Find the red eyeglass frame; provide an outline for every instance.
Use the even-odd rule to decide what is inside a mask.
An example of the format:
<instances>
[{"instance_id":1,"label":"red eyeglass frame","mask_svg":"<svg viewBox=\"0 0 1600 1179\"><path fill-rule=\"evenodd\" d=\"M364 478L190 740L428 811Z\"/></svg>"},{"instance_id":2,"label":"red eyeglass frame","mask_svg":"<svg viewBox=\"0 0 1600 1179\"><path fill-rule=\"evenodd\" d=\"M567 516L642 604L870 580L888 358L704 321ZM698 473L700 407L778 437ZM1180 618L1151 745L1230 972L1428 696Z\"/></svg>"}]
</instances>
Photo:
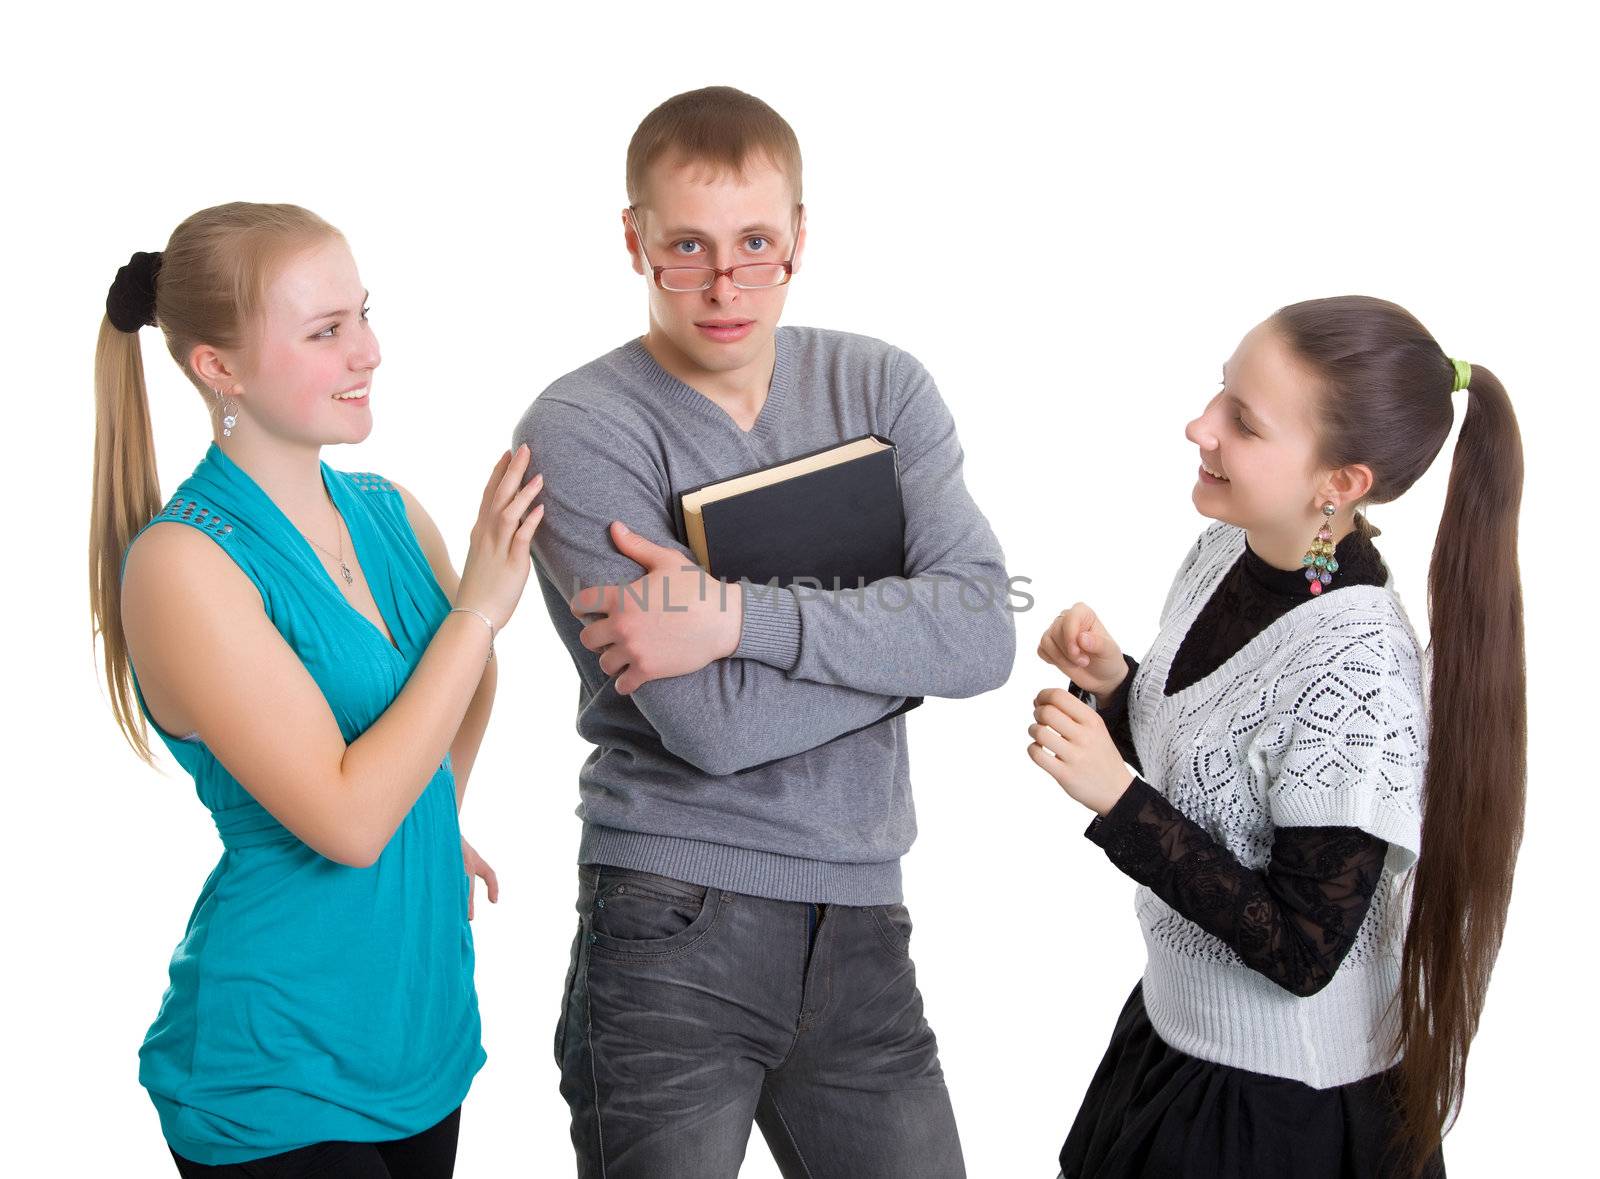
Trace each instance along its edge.
<instances>
[{"instance_id":1,"label":"red eyeglass frame","mask_svg":"<svg viewBox=\"0 0 1600 1179\"><path fill-rule=\"evenodd\" d=\"M669 293L694 293L711 289L720 277L727 276L739 290L773 289L790 283L794 274L793 262L798 246L799 229L803 218L804 203L797 205L794 236L789 258L781 262L744 263L725 268L686 266L669 267L652 264L644 245L642 230L638 224L636 206L629 205L628 212L634 228L641 255L650 269L653 281L658 288ZM735 270L755 266L783 266L784 277L782 282L752 286L741 285L733 275ZM709 274L710 278L704 285L696 288L668 288L661 283L661 274L668 269L677 270L693 270Z\"/></svg>"}]
</instances>

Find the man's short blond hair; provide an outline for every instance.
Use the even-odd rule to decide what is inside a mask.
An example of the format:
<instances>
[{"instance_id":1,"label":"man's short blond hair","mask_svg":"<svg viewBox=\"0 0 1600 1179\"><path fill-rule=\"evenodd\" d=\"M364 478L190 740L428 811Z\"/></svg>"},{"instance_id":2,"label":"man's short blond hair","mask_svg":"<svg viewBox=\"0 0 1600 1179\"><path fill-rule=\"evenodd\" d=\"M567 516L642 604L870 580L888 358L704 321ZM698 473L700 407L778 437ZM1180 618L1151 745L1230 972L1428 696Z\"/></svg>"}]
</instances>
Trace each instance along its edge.
<instances>
[{"instance_id":1,"label":"man's short blond hair","mask_svg":"<svg viewBox=\"0 0 1600 1179\"><path fill-rule=\"evenodd\" d=\"M731 87L711 86L670 97L646 116L633 135L627 151L626 182L630 205L641 205L645 198L645 178L651 165L664 158L705 165L742 176L751 158L765 158L789 179L797 205L802 200L800 147L792 127L774 110L758 98Z\"/></svg>"}]
</instances>

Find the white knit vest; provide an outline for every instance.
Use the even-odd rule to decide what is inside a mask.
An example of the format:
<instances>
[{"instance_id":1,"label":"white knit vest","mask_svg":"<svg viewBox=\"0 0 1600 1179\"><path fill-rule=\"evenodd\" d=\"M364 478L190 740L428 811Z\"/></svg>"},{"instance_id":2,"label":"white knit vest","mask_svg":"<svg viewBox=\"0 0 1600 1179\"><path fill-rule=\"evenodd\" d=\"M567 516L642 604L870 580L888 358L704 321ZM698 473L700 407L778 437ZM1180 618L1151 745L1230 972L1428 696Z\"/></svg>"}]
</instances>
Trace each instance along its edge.
<instances>
[{"instance_id":1,"label":"white knit vest","mask_svg":"<svg viewBox=\"0 0 1600 1179\"><path fill-rule=\"evenodd\" d=\"M1390 847L1373 902L1350 951L1324 990L1299 998L1243 964L1237 953L1140 886L1135 906L1149 953L1142 993L1151 1024L1167 1044L1200 1058L1326 1089L1382 1071L1397 1059L1391 1052L1410 867L1420 850L1422 784L1426 747L1423 653L1392 586L1351 586L1311 597L1276 620L1216 670L1169 698L1163 688L1180 643L1223 576L1245 550L1245 533L1232 525L1214 524L1205 530L1175 579L1162 614L1161 630L1130 684L1128 704L1134 739L1145 779L1252 871L1266 868L1276 826L1355 826L1386 840Z\"/></svg>"}]
</instances>

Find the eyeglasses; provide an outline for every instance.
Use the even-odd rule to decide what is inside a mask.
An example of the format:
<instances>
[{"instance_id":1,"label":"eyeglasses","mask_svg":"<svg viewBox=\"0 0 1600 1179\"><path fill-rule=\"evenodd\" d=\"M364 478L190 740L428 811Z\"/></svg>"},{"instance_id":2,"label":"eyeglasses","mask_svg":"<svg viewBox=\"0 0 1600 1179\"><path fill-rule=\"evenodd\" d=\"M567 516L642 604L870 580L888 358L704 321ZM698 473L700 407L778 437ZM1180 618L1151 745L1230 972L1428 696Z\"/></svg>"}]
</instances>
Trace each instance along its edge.
<instances>
[{"instance_id":1,"label":"eyeglasses","mask_svg":"<svg viewBox=\"0 0 1600 1179\"><path fill-rule=\"evenodd\" d=\"M645 250L642 231L638 224L636 210L630 206L629 215L633 223L641 254L650 268L654 281L660 289L672 292L695 292L712 288L719 277L726 275L736 288L748 290L772 288L788 283L793 274L793 262L798 243L798 228L803 205L797 211L795 235L789 259L776 263L745 263L726 268L653 265Z\"/></svg>"}]
</instances>

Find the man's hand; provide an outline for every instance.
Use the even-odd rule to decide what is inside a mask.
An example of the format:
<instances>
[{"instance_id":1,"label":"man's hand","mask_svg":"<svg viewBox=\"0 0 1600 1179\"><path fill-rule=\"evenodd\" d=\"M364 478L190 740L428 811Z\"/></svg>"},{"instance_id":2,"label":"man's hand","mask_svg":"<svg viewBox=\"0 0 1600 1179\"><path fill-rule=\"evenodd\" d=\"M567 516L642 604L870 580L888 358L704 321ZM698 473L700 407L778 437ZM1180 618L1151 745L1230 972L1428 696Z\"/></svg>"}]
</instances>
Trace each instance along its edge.
<instances>
[{"instance_id":1,"label":"man's hand","mask_svg":"<svg viewBox=\"0 0 1600 1179\"><path fill-rule=\"evenodd\" d=\"M610 535L619 552L643 566L646 573L627 587L598 586L582 589L568 604L575 617L590 622L578 636L586 648L600 653L600 668L609 676L616 676L615 689L625 696L649 681L693 673L718 658L729 657L738 647L742 626L742 586L713 579L678 550L654 543L614 521Z\"/></svg>"}]
</instances>

